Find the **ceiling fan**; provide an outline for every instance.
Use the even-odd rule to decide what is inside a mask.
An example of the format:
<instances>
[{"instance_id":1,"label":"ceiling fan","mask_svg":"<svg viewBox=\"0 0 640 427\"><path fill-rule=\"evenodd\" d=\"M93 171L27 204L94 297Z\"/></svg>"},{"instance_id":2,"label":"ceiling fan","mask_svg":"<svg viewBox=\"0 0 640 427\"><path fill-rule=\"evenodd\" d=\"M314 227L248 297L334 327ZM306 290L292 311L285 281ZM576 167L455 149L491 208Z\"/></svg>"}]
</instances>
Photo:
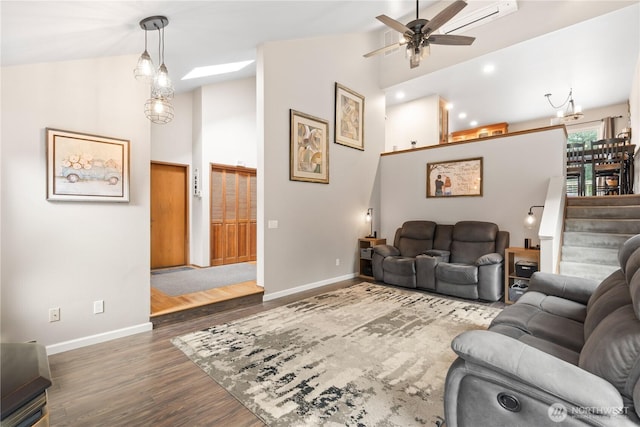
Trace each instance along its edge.
<instances>
[{"instance_id":1,"label":"ceiling fan","mask_svg":"<svg viewBox=\"0 0 640 427\"><path fill-rule=\"evenodd\" d=\"M416 19L405 25L385 15L380 15L375 18L389 27L399 32L403 35L403 40L365 54L364 57L370 57L377 54L382 53L406 44L407 46L407 54L410 60L410 69L419 66L421 58L428 54L430 44L451 45L471 45L476 38L465 36L456 35L432 34L451 19L468 4L463 0L458 0L447 7L435 16L432 20L420 19L418 15L419 9L419 0L416 0Z\"/></svg>"}]
</instances>

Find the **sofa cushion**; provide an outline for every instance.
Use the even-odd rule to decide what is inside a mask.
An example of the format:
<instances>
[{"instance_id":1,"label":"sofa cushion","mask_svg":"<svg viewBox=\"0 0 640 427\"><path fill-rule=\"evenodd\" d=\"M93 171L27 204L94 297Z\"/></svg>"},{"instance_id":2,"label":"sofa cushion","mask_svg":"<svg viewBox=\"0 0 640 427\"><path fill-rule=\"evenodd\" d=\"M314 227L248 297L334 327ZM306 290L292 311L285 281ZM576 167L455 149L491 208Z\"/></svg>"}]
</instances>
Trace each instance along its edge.
<instances>
[{"instance_id":1,"label":"sofa cushion","mask_svg":"<svg viewBox=\"0 0 640 427\"><path fill-rule=\"evenodd\" d=\"M498 226L493 223L474 221L460 221L454 225L452 234L451 253L451 262L467 264L474 264L478 258L486 254L496 252L496 240L498 233Z\"/></svg>"},{"instance_id":2,"label":"sofa cushion","mask_svg":"<svg viewBox=\"0 0 640 427\"><path fill-rule=\"evenodd\" d=\"M433 242L436 231L436 223L431 221L407 221L401 227L396 235L394 244L399 250L401 255L405 257L414 257L424 252L433 248Z\"/></svg>"},{"instance_id":3,"label":"sofa cushion","mask_svg":"<svg viewBox=\"0 0 640 427\"><path fill-rule=\"evenodd\" d=\"M579 362L580 367L608 381L617 388L620 393L629 399L633 399L633 390L640 375L640 322L636 316L632 305L626 305L616 310L600 322L586 342L581 352Z\"/></svg>"},{"instance_id":4,"label":"sofa cushion","mask_svg":"<svg viewBox=\"0 0 640 427\"><path fill-rule=\"evenodd\" d=\"M459 284L463 285L470 284L477 284L478 280L478 269L475 265L471 265L451 263L439 263L436 268L436 275L437 279L453 284Z\"/></svg>"},{"instance_id":5,"label":"sofa cushion","mask_svg":"<svg viewBox=\"0 0 640 427\"><path fill-rule=\"evenodd\" d=\"M526 333L520 329L507 325L499 324L489 328L493 332L497 332L509 336L538 349L568 362L574 365L578 365L579 359L579 353L550 341L542 339Z\"/></svg>"},{"instance_id":6,"label":"sofa cushion","mask_svg":"<svg viewBox=\"0 0 640 427\"><path fill-rule=\"evenodd\" d=\"M450 251L453 230L454 226L449 224L438 224L436 230L434 241L434 249Z\"/></svg>"},{"instance_id":7,"label":"sofa cushion","mask_svg":"<svg viewBox=\"0 0 640 427\"><path fill-rule=\"evenodd\" d=\"M385 271L393 274L400 275L415 275L415 258L396 256L392 256L384 259L383 263L383 267Z\"/></svg>"},{"instance_id":8,"label":"sofa cushion","mask_svg":"<svg viewBox=\"0 0 640 427\"><path fill-rule=\"evenodd\" d=\"M584 322L587 315L587 309L585 305L574 301L549 295L534 291L526 292L526 293L519 298L518 303L523 304L527 304L536 307L540 310L552 314L570 319L582 323Z\"/></svg>"},{"instance_id":9,"label":"sofa cushion","mask_svg":"<svg viewBox=\"0 0 640 427\"><path fill-rule=\"evenodd\" d=\"M640 247L640 233L626 240L624 244L620 248L618 252L618 258L619 264L622 270L625 271L627 263L632 254Z\"/></svg>"},{"instance_id":10,"label":"sofa cushion","mask_svg":"<svg viewBox=\"0 0 640 427\"><path fill-rule=\"evenodd\" d=\"M549 341L573 351L579 352L584 344L583 331L583 324L579 321L564 317L562 315L554 314L541 310L538 306L522 303L518 299L518 303L508 307L499 314L491 323L491 328L497 325L506 325L519 329L528 334L541 339ZM562 305L557 303L554 310L559 310ZM520 298L520 300L532 292L530 290ZM569 310L574 311L575 307Z\"/></svg>"},{"instance_id":11,"label":"sofa cushion","mask_svg":"<svg viewBox=\"0 0 640 427\"><path fill-rule=\"evenodd\" d=\"M621 270L617 270L604 280L591 297L587 306L587 315L584 324L584 335L586 341L598 325L603 319L616 310L621 307L632 303L629 291L629 287Z\"/></svg>"}]
</instances>

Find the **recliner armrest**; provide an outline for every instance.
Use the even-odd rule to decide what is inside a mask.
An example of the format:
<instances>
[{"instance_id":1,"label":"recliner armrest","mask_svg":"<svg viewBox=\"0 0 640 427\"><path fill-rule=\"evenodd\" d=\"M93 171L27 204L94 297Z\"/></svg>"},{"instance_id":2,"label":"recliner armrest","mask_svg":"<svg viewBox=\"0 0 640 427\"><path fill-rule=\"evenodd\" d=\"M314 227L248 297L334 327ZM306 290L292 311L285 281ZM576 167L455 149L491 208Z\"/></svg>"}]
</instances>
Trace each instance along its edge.
<instances>
[{"instance_id":1,"label":"recliner armrest","mask_svg":"<svg viewBox=\"0 0 640 427\"><path fill-rule=\"evenodd\" d=\"M539 350L513 338L495 332L476 330L462 333L453 340L451 347L458 356L466 361L527 384L541 391L558 397L578 407L585 408L623 408L624 404L622 397L615 387L607 381L572 364Z\"/></svg>"},{"instance_id":2,"label":"recliner armrest","mask_svg":"<svg viewBox=\"0 0 640 427\"><path fill-rule=\"evenodd\" d=\"M475 263L477 266L493 264L499 264L503 262L504 258L501 254L497 253L490 253L482 256L477 259Z\"/></svg>"},{"instance_id":3,"label":"recliner armrest","mask_svg":"<svg viewBox=\"0 0 640 427\"><path fill-rule=\"evenodd\" d=\"M373 247L374 253L375 253L382 256L383 257L394 256L398 256L401 254L400 253L399 249L395 248L394 246L388 245L376 245Z\"/></svg>"},{"instance_id":4,"label":"recliner armrest","mask_svg":"<svg viewBox=\"0 0 640 427\"><path fill-rule=\"evenodd\" d=\"M571 276L562 275L542 272L535 272L532 276L529 285L529 291L537 291L544 294L567 299L584 304L587 304L590 297L600 283L599 281Z\"/></svg>"}]
</instances>

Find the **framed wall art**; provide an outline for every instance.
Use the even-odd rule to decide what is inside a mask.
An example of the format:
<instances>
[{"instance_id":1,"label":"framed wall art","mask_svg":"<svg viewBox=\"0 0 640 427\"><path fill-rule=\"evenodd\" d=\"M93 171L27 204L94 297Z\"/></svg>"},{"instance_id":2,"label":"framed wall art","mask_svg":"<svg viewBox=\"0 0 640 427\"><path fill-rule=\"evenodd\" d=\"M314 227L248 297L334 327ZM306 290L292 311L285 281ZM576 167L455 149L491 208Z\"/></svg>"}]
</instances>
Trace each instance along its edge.
<instances>
[{"instance_id":1,"label":"framed wall art","mask_svg":"<svg viewBox=\"0 0 640 427\"><path fill-rule=\"evenodd\" d=\"M335 82L335 122L334 131L335 143L336 143L364 151L364 107L365 97L350 89Z\"/></svg>"},{"instance_id":2,"label":"framed wall art","mask_svg":"<svg viewBox=\"0 0 640 427\"><path fill-rule=\"evenodd\" d=\"M472 196L482 196L483 158L474 158L441 162L427 163L427 197L449 197Z\"/></svg>"},{"instance_id":3,"label":"framed wall art","mask_svg":"<svg viewBox=\"0 0 640 427\"><path fill-rule=\"evenodd\" d=\"M322 119L290 109L290 180L329 184L329 124L327 120Z\"/></svg>"},{"instance_id":4,"label":"framed wall art","mask_svg":"<svg viewBox=\"0 0 640 427\"><path fill-rule=\"evenodd\" d=\"M129 202L129 140L119 139L46 128L47 156L47 200L70 201Z\"/></svg>"}]
</instances>

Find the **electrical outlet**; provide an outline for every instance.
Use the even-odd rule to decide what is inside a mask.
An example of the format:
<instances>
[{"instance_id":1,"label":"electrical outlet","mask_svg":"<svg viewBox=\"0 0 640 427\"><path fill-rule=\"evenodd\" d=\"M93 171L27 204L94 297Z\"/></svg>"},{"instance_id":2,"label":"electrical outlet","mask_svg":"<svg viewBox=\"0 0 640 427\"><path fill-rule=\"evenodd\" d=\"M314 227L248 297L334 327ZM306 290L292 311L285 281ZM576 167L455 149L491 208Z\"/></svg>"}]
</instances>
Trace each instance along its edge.
<instances>
[{"instance_id":1,"label":"electrical outlet","mask_svg":"<svg viewBox=\"0 0 640 427\"><path fill-rule=\"evenodd\" d=\"M49 311L49 322L56 322L60 320L60 308L50 308Z\"/></svg>"},{"instance_id":2,"label":"electrical outlet","mask_svg":"<svg viewBox=\"0 0 640 427\"><path fill-rule=\"evenodd\" d=\"M337 257L335 262L337 267L338 266L340 265L340 259L338 258Z\"/></svg>"},{"instance_id":3,"label":"electrical outlet","mask_svg":"<svg viewBox=\"0 0 640 427\"><path fill-rule=\"evenodd\" d=\"M93 308L94 314L99 314L104 312L104 301L102 300L98 300L93 302Z\"/></svg>"}]
</instances>

